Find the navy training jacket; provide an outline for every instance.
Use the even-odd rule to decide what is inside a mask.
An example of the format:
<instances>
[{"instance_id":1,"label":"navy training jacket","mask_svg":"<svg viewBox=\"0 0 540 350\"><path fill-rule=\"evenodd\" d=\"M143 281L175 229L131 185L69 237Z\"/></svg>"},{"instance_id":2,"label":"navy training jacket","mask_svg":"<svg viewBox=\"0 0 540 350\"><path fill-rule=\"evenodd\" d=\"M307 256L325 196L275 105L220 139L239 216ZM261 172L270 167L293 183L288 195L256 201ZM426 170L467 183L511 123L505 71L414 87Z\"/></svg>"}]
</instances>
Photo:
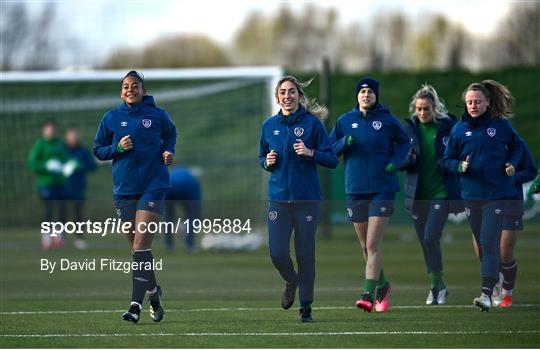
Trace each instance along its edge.
<instances>
[{"instance_id":1,"label":"navy training jacket","mask_svg":"<svg viewBox=\"0 0 540 350\"><path fill-rule=\"evenodd\" d=\"M471 118L466 111L461 120L455 125L450 134L448 144L443 159L443 165L449 171L460 176L462 192L462 198L468 200L491 200L516 198L516 188L514 178L506 174L504 165L508 162L517 169L522 146L520 138L507 120L500 118L493 118L488 115L478 117L480 122L476 127L469 121ZM469 167L465 173L459 173L458 169L460 162L465 160L470 155Z\"/></svg>"},{"instance_id":2,"label":"navy training jacket","mask_svg":"<svg viewBox=\"0 0 540 350\"><path fill-rule=\"evenodd\" d=\"M410 138L411 146L411 150L401 170L405 170L406 174L404 182L405 208L409 213L413 213L415 201L417 197L417 193L419 181L419 173L422 149L421 148L419 125L420 121L415 114L406 120L405 125L405 130ZM437 126L437 130L434 142L438 161L432 165L439 169L442 175L445 190L450 201L450 211L453 213L458 213L464 210L461 200L461 190L459 180L456 176L448 172L444 167L442 160L448 141L451 130L455 124L454 120L449 117L436 120ZM416 155L413 159L412 152Z\"/></svg>"},{"instance_id":3,"label":"navy training jacket","mask_svg":"<svg viewBox=\"0 0 540 350\"><path fill-rule=\"evenodd\" d=\"M81 200L85 199L87 187L87 173L95 170L97 166L96 162L91 152L87 148L82 145L78 146L79 147L69 149L71 158L76 160L78 162L78 166L72 175L67 178L66 185L66 189L70 199L76 199Z\"/></svg>"},{"instance_id":4,"label":"navy training jacket","mask_svg":"<svg viewBox=\"0 0 540 350\"><path fill-rule=\"evenodd\" d=\"M143 96L142 104L130 107L124 103L119 107L107 112L102 118L93 143L93 150L96 157L101 160L113 160L112 171L114 187L113 191L115 195L136 195L148 192L170 189L169 173L161 155L165 150L174 153L176 141L176 128L165 111L157 107L152 96ZM129 134L133 144L133 149L123 152L117 151L117 145L121 138Z\"/></svg>"},{"instance_id":5,"label":"navy training jacket","mask_svg":"<svg viewBox=\"0 0 540 350\"><path fill-rule=\"evenodd\" d=\"M259 153L259 162L263 168L268 153L273 149L277 154L277 163L268 169L270 173L268 195L269 201L283 201L287 202L309 200L322 200L316 164L331 168L336 168L338 160L332 149L327 132L319 119L300 106L296 112L288 116L287 122L281 112L267 119L263 124L260 140ZM297 139L301 139L307 148L315 151L312 158L296 154L293 147Z\"/></svg>"},{"instance_id":6,"label":"navy training jacket","mask_svg":"<svg viewBox=\"0 0 540 350\"><path fill-rule=\"evenodd\" d=\"M342 115L338 119L330 136L333 148L337 156L343 155L345 170L345 191L347 195L354 195L371 193L394 192L399 191L399 182L396 172L387 173L384 168L392 162L396 169L400 168L405 160L410 149L410 142L403 127L396 117L392 115L388 109L378 103L374 108L368 111L365 118L357 106L351 111ZM346 142L346 138L349 134L355 137L355 143L349 147Z\"/></svg>"},{"instance_id":7,"label":"navy training jacket","mask_svg":"<svg viewBox=\"0 0 540 350\"><path fill-rule=\"evenodd\" d=\"M537 169L532 155L525 141L521 138L519 139L522 145L518 163L515 170L514 180L516 185L516 189L517 195L515 198L516 199L524 200L523 188L523 184L534 179L537 174Z\"/></svg>"}]
</instances>

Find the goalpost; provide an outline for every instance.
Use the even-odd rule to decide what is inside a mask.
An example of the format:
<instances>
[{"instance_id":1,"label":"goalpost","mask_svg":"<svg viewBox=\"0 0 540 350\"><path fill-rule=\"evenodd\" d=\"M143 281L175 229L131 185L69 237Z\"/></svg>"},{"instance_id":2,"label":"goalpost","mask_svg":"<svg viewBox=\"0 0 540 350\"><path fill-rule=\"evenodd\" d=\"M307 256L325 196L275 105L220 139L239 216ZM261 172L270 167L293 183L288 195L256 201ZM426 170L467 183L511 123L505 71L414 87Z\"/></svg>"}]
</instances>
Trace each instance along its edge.
<instances>
[{"instance_id":1,"label":"goalpost","mask_svg":"<svg viewBox=\"0 0 540 350\"><path fill-rule=\"evenodd\" d=\"M213 201L260 201L266 198L266 175L257 164L258 144L262 121L277 112L274 94L274 86L284 73L281 67L258 67L205 68L187 69L142 69L148 94L154 96L159 107L165 109L176 125L178 132L175 165L186 166L196 171L202 184L204 200ZM121 80L128 70L120 70L0 72L1 107L0 112L0 160L2 164L2 183L7 185L1 194L3 202L14 200L9 206L9 221L28 220L17 202L36 199L35 177L28 171L27 162L29 150L40 135L41 123L47 119L54 118L59 126L59 136L63 137L64 130L73 127L79 129L85 146L90 148L99 122L105 112L121 104L120 93ZM95 174L89 175L89 199L110 200L112 191L110 169L103 165ZM39 211L33 222L40 218Z\"/></svg>"}]
</instances>

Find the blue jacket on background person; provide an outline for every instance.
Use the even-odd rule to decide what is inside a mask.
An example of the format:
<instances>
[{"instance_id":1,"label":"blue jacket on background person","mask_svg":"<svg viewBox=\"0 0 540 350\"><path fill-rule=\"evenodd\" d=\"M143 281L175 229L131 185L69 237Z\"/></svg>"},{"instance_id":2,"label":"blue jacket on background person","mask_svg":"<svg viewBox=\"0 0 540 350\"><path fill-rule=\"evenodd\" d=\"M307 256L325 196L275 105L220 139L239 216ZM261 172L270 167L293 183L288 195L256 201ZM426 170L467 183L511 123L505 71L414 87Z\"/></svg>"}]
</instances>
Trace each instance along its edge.
<instances>
[{"instance_id":1,"label":"blue jacket on background person","mask_svg":"<svg viewBox=\"0 0 540 350\"><path fill-rule=\"evenodd\" d=\"M514 177L506 175L505 164L510 162L516 170L523 145L518 135L506 119L498 118L492 118L488 111L483 115L473 119L466 111L461 120L454 127L450 135L442 163L447 170L455 174L460 174L462 193L462 198L469 200L490 200L516 198L516 189ZM469 166L465 173L461 173L459 169L460 163L465 160L468 155L470 157Z\"/></svg>"},{"instance_id":2,"label":"blue jacket on background person","mask_svg":"<svg viewBox=\"0 0 540 350\"><path fill-rule=\"evenodd\" d=\"M395 172L386 172L385 168L391 163L397 169L403 164L410 149L410 142L402 126L396 117L392 115L388 109L381 104L377 104L374 108L368 111L365 118L357 106L351 111L340 116L330 135L333 148L337 156L343 155L345 170L345 191L347 195L354 195L372 193L394 192L399 191L399 181ZM347 145L347 136L353 136L355 140L353 145Z\"/></svg>"},{"instance_id":3,"label":"blue jacket on background person","mask_svg":"<svg viewBox=\"0 0 540 350\"><path fill-rule=\"evenodd\" d=\"M162 157L164 150L174 154L176 139L176 128L165 111L157 107L152 96L143 96L142 103L130 108L124 103L119 107L107 112L102 119L95 137L93 151L97 158L101 160L113 160L112 169L115 195L136 195L153 191L165 190L170 188L169 173ZM133 144L133 149L123 152L117 150L117 145L121 138L129 134Z\"/></svg>"},{"instance_id":4,"label":"blue jacket on background person","mask_svg":"<svg viewBox=\"0 0 540 350\"><path fill-rule=\"evenodd\" d=\"M522 200L524 199L523 190L523 184L534 179L537 174L537 168L530 150L524 140L520 138L520 141L522 144L519 160L516 166L515 171L516 171L513 177L515 182L517 196L513 198Z\"/></svg>"},{"instance_id":5,"label":"blue jacket on background person","mask_svg":"<svg viewBox=\"0 0 540 350\"><path fill-rule=\"evenodd\" d=\"M96 163L90 151L83 146L78 147L69 149L71 158L77 161L77 166L75 171L67 178L66 185L66 189L68 198L74 200L83 200L86 196L87 184L86 173L96 170Z\"/></svg>"},{"instance_id":6,"label":"blue jacket on background person","mask_svg":"<svg viewBox=\"0 0 540 350\"><path fill-rule=\"evenodd\" d=\"M322 196L320 192L319 179L316 166L318 164L330 168L336 168L338 160L332 149L327 132L319 119L301 107L294 114L290 114L286 120L281 112L269 118L263 123L259 151L259 161L262 167L270 172L269 187L269 201L277 201L321 200ZM293 146L297 139L301 139L307 148L314 150L313 158L296 155ZM276 151L278 155L277 163L268 169L265 168L266 155L272 150Z\"/></svg>"},{"instance_id":7,"label":"blue jacket on background person","mask_svg":"<svg viewBox=\"0 0 540 350\"><path fill-rule=\"evenodd\" d=\"M196 177L187 169L182 167L176 167L170 170L170 175L171 189L167 191L166 198L168 200L182 200L186 201L201 200L202 193L200 184Z\"/></svg>"},{"instance_id":8,"label":"blue jacket on background person","mask_svg":"<svg viewBox=\"0 0 540 350\"><path fill-rule=\"evenodd\" d=\"M419 174L421 155L422 151L421 147L419 125L419 120L417 116L412 116L405 121L405 129L410 139L411 145L411 149L405 162L400 170L405 170L406 174L404 181L405 208L408 212L412 213L414 209L414 202L417 198L417 192L419 184ZM461 202L461 190L459 180L456 176L448 172L444 167L442 160L452 128L455 124L455 120L450 117L437 120L437 131L435 139L435 148L438 160L437 165L441 172L445 190L450 201L450 212L457 213L463 211L463 206Z\"/></svg>"}]
</instances>

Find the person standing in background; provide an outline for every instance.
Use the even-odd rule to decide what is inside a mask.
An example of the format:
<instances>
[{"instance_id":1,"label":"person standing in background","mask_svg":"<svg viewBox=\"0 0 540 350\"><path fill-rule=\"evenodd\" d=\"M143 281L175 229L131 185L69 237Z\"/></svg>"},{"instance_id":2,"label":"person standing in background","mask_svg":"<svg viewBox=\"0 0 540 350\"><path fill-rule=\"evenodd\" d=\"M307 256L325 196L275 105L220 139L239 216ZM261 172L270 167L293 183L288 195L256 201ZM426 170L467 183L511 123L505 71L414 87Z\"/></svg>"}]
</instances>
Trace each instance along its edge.
<instances>
[{"instance_id":1,"label":"person standing in background","mask_svg":"<svg viewBox=\"0 0 540 350\"><path fill-rule=\"evenodd\" d=\"M96 163L94 158L90 151L83 145L80 139L80 135L78 129L71 128L66 131L65 140L72 160L76 161L76 166L72 174L67 178L66 185L66 194L68 213L72 210L74 221L79 222L85 221L83 213L86 199L87 187L87 173L94 171L96 168ZM80 250L87 249L87 244L82 233L76 233L77 237L74 242L75 247Z\"/></svg>"},{"instance_id":2,"label":"person standing in background","mask_svg":"<svg viewBox=\"0 0 540 350\"><path fill-rule=\"evenodd\" d=\"M66 222L66 175L69 175L73 168L73 164L67 165L70 158L69 153L65 144L57 135L57 126L55 120L49 119L42 124L41 134L43 135L35 142L30 152L28 161L30 170L37 175L38 185L38 194L44 205L44 222L58 221L62 223ZM42 250L48 250L52 248L61 248L64 243L63 238L61 234L53 237L49 234L43 233L41 238Z\"/></svg>"},{"instance_id":3,"label":"person standing in background","mask_svg":"<svg viewBox=\"0 0 540 350\"><path fill-rule=\"evenodd\" d=\"M188 252L194 252L196 248L196 242L193 224L193 220L201 218L202 204L202 191L200 183L197 179L188 169L181 167L175 167L170 172L171 189L166 193L165 212L165 220L171 222L175 220L175 210L177 206L181 207L183 211L182 222L188 220L189 224L185 228L183 233L184 237L184 245ZM165 247L170 251L174 250L174 236L172 232L165 232L164 237Z\"/></svg>"}]
</instances>

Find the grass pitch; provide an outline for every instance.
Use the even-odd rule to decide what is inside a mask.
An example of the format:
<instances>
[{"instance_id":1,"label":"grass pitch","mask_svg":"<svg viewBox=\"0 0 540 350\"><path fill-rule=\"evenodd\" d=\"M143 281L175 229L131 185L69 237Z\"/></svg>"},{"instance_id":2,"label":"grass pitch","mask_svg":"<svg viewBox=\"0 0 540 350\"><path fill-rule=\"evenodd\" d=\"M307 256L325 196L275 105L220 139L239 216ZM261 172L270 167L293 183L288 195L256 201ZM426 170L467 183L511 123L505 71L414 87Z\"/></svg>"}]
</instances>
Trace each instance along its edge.
<instances>
[{"instance_id":1,"label":"grass pitch","mask_svg":"<svg viewBox=\"0 0 540 350\"><path fill-rule=\"evenodd\" d=\"M353 307L362 290L364 264L351 227L337 227L331 240L317 239L317 275L313 308L314 324L298 323L298 301L288 312L279 308L283 283L271 264L266 247L254 253L227 253L205 252L186 254L180 247L175 253L167 253L158 239L154 246L154 257L163 259L163 271L158 271L158 280L164 290L165 319L160 323L151 322L146 302L140 323L134 325L121 320L121 313L128 308L131 286L130 275L117 271L56 271L52 274L40 270L40 259L58 260L64 258L75 260L110 258L129 261L131 257L127 245L121 237L90 239L91 248L82 252L74 250L69 239L63 250L40 252L38 230L2 230L0 254L0 347L122 348L214 347L249 348L377 348L381 347L420 348L521 348L540 347L540 241L538 225L529 225L521 235L516 253L519 263L518 278L513 307L482 313L473 308L472 299L478 295L480 286L479 264L472 255L470 234L465 226L448 226L443 246L445 279L450 292L447 305L427 307L425 301L429 286L421 251L411 226L390 226L384 241L385 272L393 287L390 310L386 313L365 313Z\"/></svg>"}]
</instances>

